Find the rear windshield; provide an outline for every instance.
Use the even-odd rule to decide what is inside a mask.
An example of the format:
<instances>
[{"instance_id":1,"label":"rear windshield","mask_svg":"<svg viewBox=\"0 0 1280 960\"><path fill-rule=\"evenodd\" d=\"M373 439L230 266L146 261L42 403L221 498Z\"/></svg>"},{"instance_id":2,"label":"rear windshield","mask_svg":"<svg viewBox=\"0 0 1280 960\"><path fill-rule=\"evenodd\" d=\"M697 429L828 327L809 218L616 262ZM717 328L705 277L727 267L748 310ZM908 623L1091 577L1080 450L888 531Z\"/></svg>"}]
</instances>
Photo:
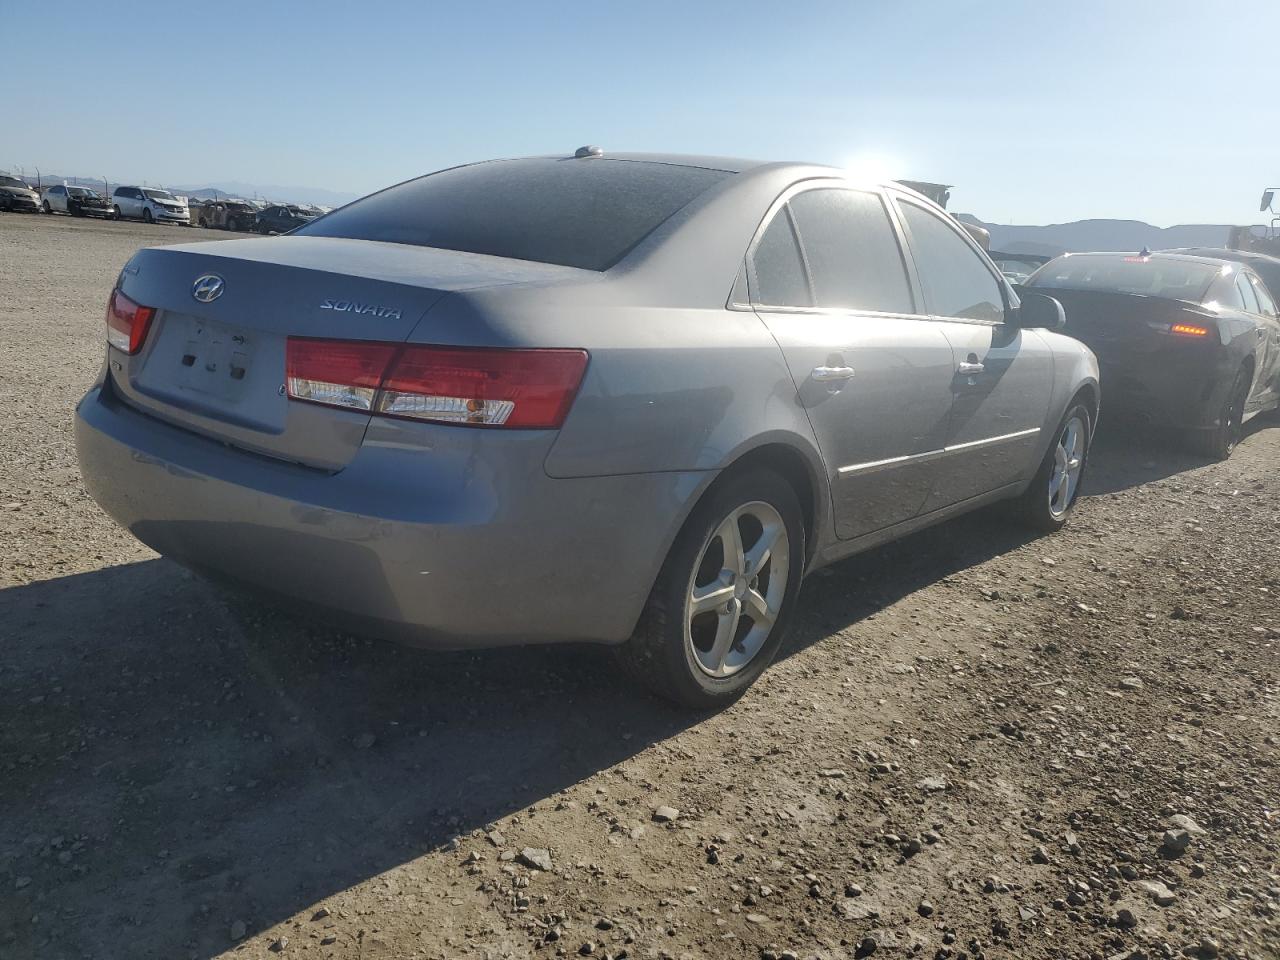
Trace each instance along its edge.
<instances>
[{"instance_id":1,"label":"rear windshield","mask_svg":"<svg viewBox=\"0 0 1280 960\"><path fill-rule=\"evenodd\" d=\"M525 159L490 162L447 170L410 181L352 203L296 231L294 235L337 237L393 242L597 270L607 270L662 223L704 191L731 174L727 171L660 163L601 159Z\"/></svg>"},{"instance_id":2,"label":"rear windshield","mask_svg":"<svg viewBox=\"0 0 1280 960\"><path fill-rule=\"evenodd\" d=\"M1073 255L1052 261L1039 270L1026 285L1038 288L1094 290L1200 302L1220 270L1217 266L1200 262L1118 255Z\"/></svg>"}]
</instances>

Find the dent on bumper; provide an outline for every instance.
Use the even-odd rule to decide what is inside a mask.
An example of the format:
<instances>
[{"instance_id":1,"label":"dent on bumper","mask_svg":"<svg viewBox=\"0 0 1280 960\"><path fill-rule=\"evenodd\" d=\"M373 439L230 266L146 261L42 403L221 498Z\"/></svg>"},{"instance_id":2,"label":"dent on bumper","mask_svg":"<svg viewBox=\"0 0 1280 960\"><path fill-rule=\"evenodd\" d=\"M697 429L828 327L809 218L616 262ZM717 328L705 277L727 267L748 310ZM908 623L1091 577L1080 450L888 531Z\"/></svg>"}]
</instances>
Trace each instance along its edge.
<instances>
[{"instance_id":1,"label":"dent on bumper","mask_svg":"<svg viewBox=\"0 0 1280 960\"><path fill-rule=\"evenodd\" d=\"M94 388L77 407L76 439L81 471L90 493L112 518L157 552L201 571L347 617L357 628L425 646L458 647L567 640L621 642L630 634L686 507L710 478L703 472L646 474L565 480L546 477L536 434L511 432L496 442L477 443L473 431L413 424L413 428L445 432L429 449L366 442L348 466L334 475L242 453L148 417Z\"/></svg>"}]
</instances>

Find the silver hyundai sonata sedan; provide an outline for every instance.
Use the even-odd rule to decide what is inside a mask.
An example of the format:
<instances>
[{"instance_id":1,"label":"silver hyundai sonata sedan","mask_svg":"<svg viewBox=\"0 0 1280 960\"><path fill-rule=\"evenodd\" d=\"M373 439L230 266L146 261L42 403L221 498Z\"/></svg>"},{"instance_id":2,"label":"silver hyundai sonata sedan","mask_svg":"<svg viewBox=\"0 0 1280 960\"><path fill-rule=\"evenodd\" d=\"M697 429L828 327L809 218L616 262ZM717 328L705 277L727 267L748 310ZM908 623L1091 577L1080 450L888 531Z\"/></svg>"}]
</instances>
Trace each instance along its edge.
<instances>
[{"instance_id":1,"label":"silver hyundai sonata sedan","mask_svg":"<svg viewBox=\"0 0 1280 960\"><path fill-rule=\"evenodd\" d=\"M339 615L357 629L439 647L582 640L614 645L628 670L660 694L695 706L735 698L762 673L779 648L805 572L998 499L1045 531L1062 526L1075 503L1100 405L1097 363L1086 347L1061 335L1062 308L1042 295L1019 300L986 255L940 207L900 186L859 184L834 167L661 155L609 155L587 147L572 155L493 161L444 170L378 192L285 235L143 249L125 267L107 305L105 365L77 411L77 446L85 484L104 509L143 543L191 568Z\"/></svg>"}]
</instances>

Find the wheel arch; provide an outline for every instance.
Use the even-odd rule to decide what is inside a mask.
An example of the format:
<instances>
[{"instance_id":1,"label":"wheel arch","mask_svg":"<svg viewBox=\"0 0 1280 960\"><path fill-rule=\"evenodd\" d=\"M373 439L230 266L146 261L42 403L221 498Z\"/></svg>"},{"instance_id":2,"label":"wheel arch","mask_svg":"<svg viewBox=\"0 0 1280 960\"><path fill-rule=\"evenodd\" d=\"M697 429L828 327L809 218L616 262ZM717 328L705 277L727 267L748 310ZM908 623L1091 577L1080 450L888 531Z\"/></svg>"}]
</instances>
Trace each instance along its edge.
<instances>
[{"instance_id":1,"label":"wheel arch","mask_svg":"<svg viewBox=\"0 0 1280 960\"><path fill-rule=\"evenodd\" d=\"M1101 408L1101 393L1100 386L1097 380L1090 378L1078 387L1067 405L1067 409L1078 403L1082 403L1089 413L1091 434L1096 432Z\"/></svg>"},{"instance_id":2,"label":"wheel arch","mask_svg":"<svg viewBox=\"0 0 1280 960\"><path fill-rule=\"evenodd\" d=\"M793 487L800 502L805 524L805 556L806 568L815 555L824 530L830 525L830 494L825 465L818 451L801 437L781 431L763 435L731 452L712 478L688 502L671 538L672 544L686 524L689 517L710 493L729 478L753 467L764 467L777 473Z\"/></svg>"}]
</instances>

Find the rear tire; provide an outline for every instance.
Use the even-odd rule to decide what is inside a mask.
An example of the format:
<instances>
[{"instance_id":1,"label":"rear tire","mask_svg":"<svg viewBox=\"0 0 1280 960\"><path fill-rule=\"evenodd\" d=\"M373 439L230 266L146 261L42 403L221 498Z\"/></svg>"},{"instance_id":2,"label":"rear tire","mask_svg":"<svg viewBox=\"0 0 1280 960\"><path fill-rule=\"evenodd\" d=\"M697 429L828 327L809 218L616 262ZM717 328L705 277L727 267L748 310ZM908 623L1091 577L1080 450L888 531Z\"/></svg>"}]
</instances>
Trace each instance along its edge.
<instances>
[{"instance_id":1,"label":"rear tire","mask_svg":"<svg viewBox=\"0 0 1280 960\"><path fill-rule=\"evenodd\" d=\"M659 696L692 708L716 708L735 701L768 667L783 642L802 577L805 554L805 525L799 500L792 486L778 474L763 468L752 468L724 478L695 508L669 552L633 635L615 653L624 671Z\"/></svg>"},{"instance_id":2,"label":"rear tire","mask_svg":"<svg viewBox=\"0 0 1280 960\"><path fill-rule=\"evenodd\" d=\"M1092 418L1086 405L1076 403L1069 408L1058 426L1046 455L1029 486L1015 503L1015 516L1026 526L1039 531L1049 533L1058 531L1068 522L1078 500L1080 488L1085 475L1092 438Z\"/></svg>"},{"instance_id":3,"label":"rear tire","mask_svg":"<svg viewBox=\"0 0 1280 960\"><path fill-rule=\"evenodd\" d=\"M1243 436L1243 414L1251 384L1249 370L1246 365L1238 371L1230 392L1219 411L1216 425L1208 430L1197 430L1187 434L1187 445L1192 452L1212 460L1225 461L1230 457Z\"/></svg>"}]
</instances>

